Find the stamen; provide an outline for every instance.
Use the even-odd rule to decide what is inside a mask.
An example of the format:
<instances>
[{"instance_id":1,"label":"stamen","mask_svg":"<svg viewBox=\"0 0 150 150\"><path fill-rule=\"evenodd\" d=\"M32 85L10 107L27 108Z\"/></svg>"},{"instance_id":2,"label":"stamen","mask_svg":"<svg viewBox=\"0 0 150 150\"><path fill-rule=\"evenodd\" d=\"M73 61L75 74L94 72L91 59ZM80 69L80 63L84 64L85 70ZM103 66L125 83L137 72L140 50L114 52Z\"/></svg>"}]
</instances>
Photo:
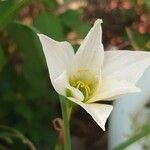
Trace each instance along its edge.
<instances>
[{"instance_id":1,"label":"stamen","mask_svg":"<svg viewBox=\"0 0 150 150\"><path fill-rule=\"evenodd\" d=\"M83 88L85 92L85 99L87 99L88 98L91 91L88 85L87 86L84 82L80 81L77 81L75 85L76 85L76 89L77 87L78 89Z\"/></svg>"},{"instance_id":2,"label":"stamen","mask_svg":"<svg viewBox=\"0 0 150 150\"><path fill-rule=\"evenodd\" d=\"M82 68L84 69L80 69L76 72L77 73L71 76L70 77L69 79L70 85L78 89L83 93L84 97L84 98L83 102L87 102L93 95L97 89L97 88L99 84L99 82L97 76L89 71L89 70Z\"/></svg>"}]
</instances>

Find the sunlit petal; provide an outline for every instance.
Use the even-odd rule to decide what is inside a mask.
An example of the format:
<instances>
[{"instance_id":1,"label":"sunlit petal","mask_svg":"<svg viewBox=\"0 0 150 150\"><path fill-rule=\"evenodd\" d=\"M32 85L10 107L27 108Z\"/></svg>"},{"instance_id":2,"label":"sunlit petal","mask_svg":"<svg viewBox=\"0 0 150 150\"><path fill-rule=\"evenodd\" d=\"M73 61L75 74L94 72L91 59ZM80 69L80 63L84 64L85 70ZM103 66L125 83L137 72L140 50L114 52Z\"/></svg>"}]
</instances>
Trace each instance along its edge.
<instances>
[{"instance_id":1,"label":"sunlit petal","mask_svg":"<svg viewBox=\"0 0 150 150\"><path fill-rule=\"evenodd\" d=\"M67 98L69 99L75 103L79 105L88 112L99 126L105 131L105 125L106 121L110 114L113 108L113 106L104 104L92 103L89 104L85 103L82 102L70 97Z\"/></svg>"},{"instance_id":2,"label":"sunlit petal","mask_svg":"<svg viewBox=\"0 0 150 150\"><path fill-rule=\"evenodd\" d=\"M75 98L79 101L81 101L85 98L84 97L81 91L80 91L76 88L70 86L67 75L66 71L65 71L56 79L55 79L53 84L56 91L61 95L66 96L64 97L68 96L69 93L70 95L71 96Z\"/></svg>"},{"instance_id":3,"label":"sunlit petal","mask_svg":"<svg viewBox=\"0 0 150 150\"><path fill-rule=\"evenodd\" d=\"M49 72L52 83L53 85L53 80L55 80L68 66L71 62L74 56L74 51L71 45L67 42L59 42L52 39L42 34L38 34L39 38L41 42L46 59L46 60L48 67Z\"/></svg>"},{"instance_id":4,"label":"sunlit petal","mask_svg":"<svg viewBox=\"0 0 150 150\"><path fill-rule=\"evenodd\" d=\"M145 70L150 64L150 54L149 52L137 51L129 51L121 50L123 51L117 50L119 51L106 51L105 53L105 57L103 69L102 74L103 77L108 77L115 78L119 80L126 80L134 84L136 83L143 74Z\"/></svg>"},{"instance_id":5,"label":"sunlit petal","mask_svg":"<svg viewBox=\"0 0 150 150\"><path fill-rule=\"evenodd\" d=\"M103 79L102 86L100 89L100 90L95 96L91 98L88 102L93 102L101 100L113 100L117 98L121 95L125 94L130 93L140 92L141 90L133 84L125 80L119 80L121 81L112 78L110 79L105 79L107 78Z\"/></svg>"},{"instance_id":6,"label":"sunlit petal","mask_svg":"<svg viewBox=\"0 0 150 150\"><path fill-rule=\"evenodd\" d=\"M77 52L75 56L77 65L79 69L87 69L91 71L92 71L98 75L100 74L101 68L103 63L104 51L102 43L102 31L101 26L102 20L98 19L95 23L93 27L89 32L85 38L83 42Z\"/></svg>"}]
</instances>

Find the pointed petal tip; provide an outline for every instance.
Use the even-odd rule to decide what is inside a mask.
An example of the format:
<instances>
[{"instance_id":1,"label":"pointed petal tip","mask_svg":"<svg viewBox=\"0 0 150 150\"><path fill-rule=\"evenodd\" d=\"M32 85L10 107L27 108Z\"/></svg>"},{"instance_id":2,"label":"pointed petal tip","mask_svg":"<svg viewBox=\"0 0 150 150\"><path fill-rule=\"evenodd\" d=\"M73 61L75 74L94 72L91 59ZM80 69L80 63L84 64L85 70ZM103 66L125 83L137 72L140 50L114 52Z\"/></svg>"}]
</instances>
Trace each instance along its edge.
<instances>
[{"instance_id":1,"label":"pointed petal tip","mask_svg":"<svg viewBox=\"0 0 150 150\"><path fill-rule=\"evenodd\" d=\"M40 33L37 33L38 38L39 36L40 42L44 37L45 35Z\"/></svg>"},{"instance_id":2,"label":"pointed petal tip","mask_svg":"<svg viewBox=\"0 0 150 150\"><path fill-rule=\"evenodd\" d=\"M108 116L103 123L104 124L101 124L99 125L103 131L106 131L105 125L108 117L109 117L113 109L113 107L114 106L110 105L109 106L110 112L109 110Z\"/></svg>"},{"instance_id":3,"label":"pointed petal tip","mask_svg":"<svg viewBox=\"0 0 150 150\"><path fill-rule=\"evenodd\" d=\"M97 25L95 24L99 24L103 23L103 20L101 19L97 19L94 24Z\"/></svg>"},{"instance_id":4,"label":"pointed petal tip","mask_svg":"<svg viewBox=\"0 0 150 150\"><path fill-rule=\"evenodd\" d=\"M41 33L37 33L37 34L39 38L39 39L46 38L47 38L47 36Z\"/></svg>"},{"instance_id":5,"label":"pointed petal tip","mask_svg":"<svg viewBox=\"0 0 150 150\"><path fill-rule=\"evenodd\" d=\"M104 131L106 131L105 126L104 124L104 126L100 126L100 128Z\"/></svg>"},{"instance_id":6,"label":"pointed petal tip","mask_svg":"<svg viewBox=\"0 0 150 150\"><path fill-rule=\"evenodd\" d=\"M108 109L107 113L103 119L98 121L97 119L96 119L92 116L95 121L103 131L106 131L105 125L107 120L111 113L113 109L113 106L111 105L107 105L107 109ZM105 110L106 110L106 109L105 108Z\"/></svg>"},{"instance_id":7,"label":"pointed petal tip","mask_svg":"<svg viewBox=\"0 0 150 150\"><path fill-rule=\"evenodd\" d=\"M36 34L40 37L42 34L41 33L38 33Z\"/></svg>"},{"instance_id":8,"label":"pointed petal tip","mask_svg":"<svg viewBox=\"0 0 150 150\"><path fill-rule=\"evenodd\" d=\"M105 128L106 121L113 109L113 106L111 105L99 104L95 103L91 104L86 104L72 97L66 97L70 100L79 105L88 112L91 116L103 131L107 130Z\"/></svg>"},{"instance_id":9,"label":"pointed petal tip","mask_svg":"<svg viewBox=\"0 0 150 150\"><path fill-rule=\"evenodd\" d=\"M105 127L101 129L104 131L106 131Z\"/></svg>"}]
</instances>

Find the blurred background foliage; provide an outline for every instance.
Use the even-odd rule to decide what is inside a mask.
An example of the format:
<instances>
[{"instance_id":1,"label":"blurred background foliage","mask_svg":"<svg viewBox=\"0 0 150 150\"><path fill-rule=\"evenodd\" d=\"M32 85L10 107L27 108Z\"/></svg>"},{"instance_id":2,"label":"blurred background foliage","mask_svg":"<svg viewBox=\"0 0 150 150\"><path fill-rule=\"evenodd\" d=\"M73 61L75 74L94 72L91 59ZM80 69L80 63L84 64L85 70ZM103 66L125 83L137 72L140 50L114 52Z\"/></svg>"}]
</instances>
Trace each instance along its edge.
<instances>
[{"instance_id":1,"label":"blurred background foliage","mask_svg":"<svg viewBox=\"0 0 150 150\"><path fill-rule=\"evenodd\" d=\"M58 41L66 40L72 43L75 50L76 50L96 19L97 18L103 18L103 42L106 49L126 49L143 50L150 51L150 0L0 0L0 124L11 127L11 128L2 128L5 126L0 126L0 149L4 150L15 149L28 149L26 145L23 145L21 141L27 140L22 134L20 142L16 136L12 136L12 132L18 135L12 128L14 128L18 130L26 136L35 144L38 149L42 150L53 149L55 143L57 139L57 135L54 130L51 123L53 119L60 116L58 97L51 85L49 78L45 60L39 40L36 33L43 33ZM107 149L106 142L101 143L103 150ZM76 136L84 135L83 131L82 131ZM77 119L78 114L74 116ZM73 132L72 134L77 134Z\"/></svg>"}]
</instances>

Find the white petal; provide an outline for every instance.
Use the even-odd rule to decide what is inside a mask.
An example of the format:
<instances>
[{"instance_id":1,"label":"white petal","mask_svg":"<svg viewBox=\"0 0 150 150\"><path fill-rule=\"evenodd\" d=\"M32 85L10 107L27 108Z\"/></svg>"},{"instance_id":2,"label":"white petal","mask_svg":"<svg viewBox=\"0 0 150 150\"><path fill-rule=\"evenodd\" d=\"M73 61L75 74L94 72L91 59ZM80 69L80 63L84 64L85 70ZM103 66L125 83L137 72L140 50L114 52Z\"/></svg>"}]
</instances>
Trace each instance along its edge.
<instances>
[{"instance_id":1,"label":"white petal","mask_svg":"<svg viewBox=\"0 0 150 150\"><path fill-rule=\"evenodd\" d=\"M42 34L38 34L39 38L41 42L46 59L46 60L48 67L49 72L52 84L53 84L53 80L54 80L69 66L71 62L73 57L74 57L74 51L71 45L67 42L59 42L52 39Z\"/></svg>"},{"instance_id":2,"label":"white petal","mask_svg":"<svg viewBox=\"0 0 150 150\"><path fill-rule=\"evenodd\" d=\"M84 100L84 97L81 91L76 88L70 86L67 75L66 71L65 71L56 79L55 79L53 83L54 85L55 90L61 95L65 96L65 97L67 96L67 92L71 92L70 93L72 96L73 97L76 99L78 99L80 101Z\"/></svg>"},{"instance_id":3,"label":"white petal","mask_svg":"<svg viewBox=\"0 0 150 150\"><path fill-rule=\"evenodd\" d=\"M123 80L117 81L119 80L113 79L105 79L107 78L103 79L101 88L100 89L99 93L89 100L87 101L90 102L88 103L97 101L102 100L113 100L124 94L131 93L140 92L141 90L133 84L127 81Z\"/></svg>"},{"instance_id":4,"label":"white petal","mask_svg":"<svg viewBox=\"0 0 150 150\"><path fill-rule=\"evenodd\" d=\"M68 99L69 99L75 103L79 105L87 111L92 117L99 126L105 131L105 125L106 121L110 114L113 108L113 106L109 105L94 103L89 103L91 104L84 103L73 98L68 97Z\"/></svg>"},{"instance_id":5,"label":"white petal","mask_svg":"<svg viewBox=\"0 0 150 150\"><path fill-rule=\"evenodd\" d=\"M119 51L106 51L105 53L105 57L104 64L102 72L102 76L107 77L115 78L121 80L126 80L134 84L136 83L143 74L145 70L150 64L150 54L149 52L137 51L128 51L122 50L124 51L117 50Z\"/></svg>"},{"instance_id":6,"label":"white petal","mask_svg":"<svg viewBox=\"0 0 150 150\"><path fill-rule=\"evenodd\" d=\"M104 51L102 41L102 31L101 26L102 20L98 19L95 23L93 27L89 32L85 38L83 42L79 48L75 56L76 62L78 63L77 65L79 69L88 69L95 72L96 74L100 74L102 64L103 64Z\"/></svg>"}]
</instances>

